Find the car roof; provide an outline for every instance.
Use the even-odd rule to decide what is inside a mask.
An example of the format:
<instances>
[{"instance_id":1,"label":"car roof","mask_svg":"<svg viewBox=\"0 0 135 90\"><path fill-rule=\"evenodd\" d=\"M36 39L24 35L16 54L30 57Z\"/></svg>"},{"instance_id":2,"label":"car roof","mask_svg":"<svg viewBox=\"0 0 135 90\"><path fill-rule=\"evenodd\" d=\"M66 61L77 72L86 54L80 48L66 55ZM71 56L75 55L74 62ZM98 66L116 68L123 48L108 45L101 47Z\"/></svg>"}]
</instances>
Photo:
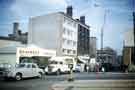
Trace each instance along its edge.
<instances>
[{"instance_id":1,"label":"car roof","mask_svg":"<svg viewBox=\"0 0 135 90\"><path fill-rule=\"evenodd\" d=\"M29 65L27 64L32 64L36 65L36 63L21 63L19 64L24 64Z\"/></svg>"},{"instance_id":2,"label":"car roof","mask_svg":"<svg viewBox=\"0 0 135 90\"><path fill-rule=\"evenodd\" d=\"M48 60L53 61L54 60L59 61L63 61L63 59L73 59L73 57L65 56L58 57L60 56L58 56L54 56L56 57L52 57Z\"/></svg>"}]
</instances>

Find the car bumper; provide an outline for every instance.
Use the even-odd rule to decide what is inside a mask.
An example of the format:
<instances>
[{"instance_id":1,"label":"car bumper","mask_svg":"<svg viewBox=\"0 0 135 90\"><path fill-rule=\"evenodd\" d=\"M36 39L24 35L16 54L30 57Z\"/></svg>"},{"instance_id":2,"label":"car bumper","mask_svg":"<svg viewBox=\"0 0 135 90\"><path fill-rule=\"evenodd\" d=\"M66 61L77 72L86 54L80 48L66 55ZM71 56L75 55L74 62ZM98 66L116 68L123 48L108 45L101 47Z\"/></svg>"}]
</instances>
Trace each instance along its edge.
<instances>
[{"instance_id":1,"label":"car bumper","mask_svg":"<svg viewBox=\"0 0 135 90\"><path fill-rule=\"evenodd\" d=\"M0 78L9 78L14 77L13 74L14 73L8 72L0 72Z\"/></svg>"}]
</instances>

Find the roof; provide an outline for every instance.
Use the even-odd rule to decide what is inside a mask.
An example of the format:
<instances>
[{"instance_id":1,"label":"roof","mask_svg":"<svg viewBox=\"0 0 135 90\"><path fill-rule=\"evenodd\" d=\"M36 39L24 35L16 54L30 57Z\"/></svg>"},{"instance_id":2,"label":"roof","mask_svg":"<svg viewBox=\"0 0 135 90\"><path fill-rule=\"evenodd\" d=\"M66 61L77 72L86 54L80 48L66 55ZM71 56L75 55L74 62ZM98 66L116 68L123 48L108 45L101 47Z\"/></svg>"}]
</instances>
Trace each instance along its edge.
<instances>
[{"instance_id":1,"label":"roof","mask_svg":"<svg viewBox=\"0 0 135 90\"><path fill-rule=\"evenodd\" d=\"M22 44L13 44L0 48L0 53L2 54L9 53L13 53L11 54L16 53L17 46L18 47L26 47L26 45Z\"/></svg>"},{"instance_id":2,"label":"roof","mask_svg":"<svg viewBox=\"0 0 135 90\"><path fill-rule=\"evenodd\" d=\"M18 40L14 40L13 38L2 36L0 36L0 40L8 40L12 41L16 41ZM18 41L18 42L19 42L20 41Z\"/></svg>"},{"instance_id":3,"label":"roof","mask_svg":"<svg viewBox=\"0 0 135 90\"><path fill-rule=\"evenodd\" d=\"M80 22L80 21L77 20L72 18L72 17L68 15L63 12L57 12L67 17L80 24L81 25L85 26L85 27L89 28L89 26L85 24Z\"/></svg>"}]
</instances>

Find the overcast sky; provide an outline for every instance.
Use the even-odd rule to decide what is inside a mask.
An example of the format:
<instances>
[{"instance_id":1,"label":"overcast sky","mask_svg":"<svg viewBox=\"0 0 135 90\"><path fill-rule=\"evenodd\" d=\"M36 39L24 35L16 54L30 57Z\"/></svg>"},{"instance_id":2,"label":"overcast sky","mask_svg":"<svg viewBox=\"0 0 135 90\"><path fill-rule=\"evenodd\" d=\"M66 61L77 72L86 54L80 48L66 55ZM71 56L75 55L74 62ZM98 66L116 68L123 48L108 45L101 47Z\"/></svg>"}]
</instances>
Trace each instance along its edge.
<instances>
[{"instance_id":1,"label":"overcast sky","mask_svg":"<svg viewBox=\"0 0 135 90\"><path fill-rule=\"evenodd\" d=\"M106 21L104 29L104 47L109 46L118 51L118 53L120 53L122 49L123 45L123 36L124 32L128 31L133 29L132 12L134 9L135 4L135 0L0 0L0 34L1 36L5 36L13 32L12 22L19 22L20 24L20 29L24 32L28 31L28 22L30 17L38 16L40 15L44 15L48 13L56 12L61 11L65 12L66 8L68 5L72 5L73 6L74 18L79 18L79 16L84 15L86 16L86 22L91 28L91 36L93 36L97 37L97 47L100 48L100 31L103 24L104 13L105 14L106 12Z\"/></svg>"}]
</instances>

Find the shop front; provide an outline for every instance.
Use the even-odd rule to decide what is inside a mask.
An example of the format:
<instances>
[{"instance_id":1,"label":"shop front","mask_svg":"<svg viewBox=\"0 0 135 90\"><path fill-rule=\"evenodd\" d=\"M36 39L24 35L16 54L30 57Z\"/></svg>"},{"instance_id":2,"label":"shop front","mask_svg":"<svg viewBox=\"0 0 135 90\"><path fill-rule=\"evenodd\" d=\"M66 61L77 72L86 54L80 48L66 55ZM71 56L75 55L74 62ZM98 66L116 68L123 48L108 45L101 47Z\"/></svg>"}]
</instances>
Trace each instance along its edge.
<instances>
[{"instance_id":1,"label":"shop front","mask_svg":"<svg viewBox=\"0 0 135 90\"><path fill-rule=\"evenodd\" d=\"M36 63L40 66L44 65L48 63L48 59L52 57L52 56L56 56L56 51L55 50L41 49L43 48L33 47L29 47L23 48L19 47L18 49L17 47L16 58L16 63L18 63L31 62Z\"/></svg>"}]
</instances>

